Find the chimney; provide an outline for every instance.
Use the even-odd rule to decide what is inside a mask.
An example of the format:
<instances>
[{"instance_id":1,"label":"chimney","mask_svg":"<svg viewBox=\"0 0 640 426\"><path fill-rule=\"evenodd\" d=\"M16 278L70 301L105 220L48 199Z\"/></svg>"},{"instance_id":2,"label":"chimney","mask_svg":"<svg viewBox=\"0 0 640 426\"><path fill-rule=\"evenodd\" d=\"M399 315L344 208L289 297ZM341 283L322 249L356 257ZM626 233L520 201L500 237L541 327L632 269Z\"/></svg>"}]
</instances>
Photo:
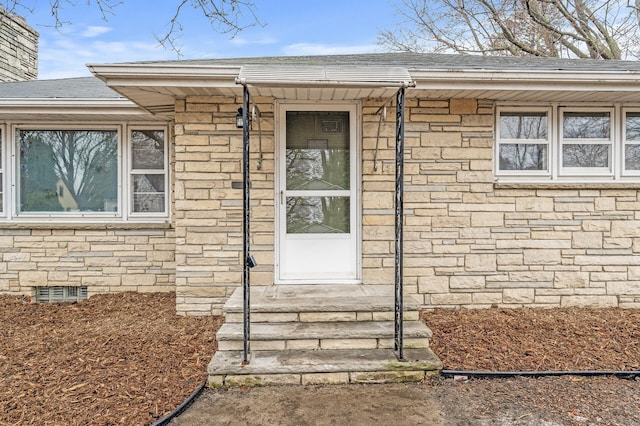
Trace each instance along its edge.
<instances>
[{"instance_id":1,"label":"chimney","mask_svg":"<svg viewBox=\"0 0 640 426\"><path fill-rule=\"evenodd\" d=\"M33 80L37 78L38 72L38 41L39 33L29 26L23 17L9 13L0 8L0 82L5 81L14 81Z\"/></svg>"}]
</instances>

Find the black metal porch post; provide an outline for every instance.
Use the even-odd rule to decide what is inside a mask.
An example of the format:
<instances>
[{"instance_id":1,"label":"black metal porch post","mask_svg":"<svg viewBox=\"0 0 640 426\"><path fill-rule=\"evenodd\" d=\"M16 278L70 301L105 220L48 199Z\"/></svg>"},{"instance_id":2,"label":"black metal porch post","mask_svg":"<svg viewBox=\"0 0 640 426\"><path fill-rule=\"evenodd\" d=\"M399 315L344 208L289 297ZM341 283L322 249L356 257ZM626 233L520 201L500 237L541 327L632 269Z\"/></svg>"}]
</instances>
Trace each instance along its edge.
<instances>
[{"instance_id":1,"label":"black metal porch post","mask_svg":"<svg viewBox=\"0 0 640 426\"><path fill-rule=\"evenodd\" d=\"M249 364L250 344L250 267L249 263L250 249L250 169L249 161L250 159L250 97L248 88L245 84L243 87L243 105L242 109L243 129L243 158L242 162L243 172L243 275L243 364Z\"/></svg>"},{"instance_id":2,"label":"black metal porch post","mask_svg":"<svg viewBox=\"0 0 640 426\"><path fill-rule=\"evenodd\" d=\"M396 98L396 168L395 183L395 301L394 324L394 350L396 357L400 360L404 360L403 345L403 195L404 187L403 183L404 175L404 132L405 98L405 90L403 86L397 93Z\"/></svg>"}]
</instances>

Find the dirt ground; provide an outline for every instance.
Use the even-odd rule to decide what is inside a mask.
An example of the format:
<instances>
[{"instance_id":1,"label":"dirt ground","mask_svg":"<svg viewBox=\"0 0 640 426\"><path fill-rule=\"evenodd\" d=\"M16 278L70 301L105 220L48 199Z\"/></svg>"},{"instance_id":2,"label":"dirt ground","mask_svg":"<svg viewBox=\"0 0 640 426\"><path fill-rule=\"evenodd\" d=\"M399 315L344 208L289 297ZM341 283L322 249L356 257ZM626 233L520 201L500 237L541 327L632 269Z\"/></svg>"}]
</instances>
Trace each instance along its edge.
<instances>
[{"instance_id":1,"label":"dirt ground","mask_svg":"<svg viewBox=\"0 0 640 426\"><path fill-rule=\"evenodd\" d=\"M0 425L149 425L172 411L206 379L206 366L216 349L215 334L222 321L220 317L190 318L176 316L174 294L124 294L95 296L81 303L49 304L30 304L16 297L0 296ZM640 425L640 381L603 377L592 378L574 377L456 381L437 377L421 384L399 385L304 386L206 390L184 414L174 420L174 425L272 424L277 425L332 424L383 424L592 425ZM448 369L532 370L640 370L640 310L580 309L516 310L425 311L423 318L434 331L432 347Z\"/></svg>"},{"instance_id":2,"label":"dirt ground","mask_svg":"<svg viewBox=\"0 0 640 426\"><path fill-rule=\"evenodd\" d=\"M217 425L423 425L640 425L640 380L629 380L612 377L561 377L523 378L459 381L434 377L421 384L279 387L215 390L207 390L191 408L172 422L172 426ZM640 370L640 312L635 310L603 309L492 309L488 310L439 310L423 312L422 319L433 329L432 348L442 359L446 369L497 371L623 370Z\"/></svg>"},{"instance_id":3,"label":"dirt ground","mask_svg":"<svg viewBox=\"0 0 640 426\"><path fill-rule=\"evenodd\" d=\"M224 425L350 425L354 426L387 425L520 425L535 426L568 425L640 425L640 382L615 378L550 377L535 379L527 378L457 381L434 378L423 384L305 386L207 390L187 411L172 421L169 426Z\"/></svg>"}]
</instances>

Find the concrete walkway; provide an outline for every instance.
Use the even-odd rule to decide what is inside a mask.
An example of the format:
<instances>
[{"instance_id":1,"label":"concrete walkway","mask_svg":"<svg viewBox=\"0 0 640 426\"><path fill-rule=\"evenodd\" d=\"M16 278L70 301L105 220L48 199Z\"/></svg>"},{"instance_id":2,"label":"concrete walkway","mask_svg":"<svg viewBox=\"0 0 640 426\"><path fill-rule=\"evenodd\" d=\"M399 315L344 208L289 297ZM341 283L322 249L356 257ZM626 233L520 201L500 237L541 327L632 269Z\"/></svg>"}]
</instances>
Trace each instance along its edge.
<instances>
[{"instance_id":1,"label":"concrete walkway","mask_svg":"<svg viewBox=\"0 0 640 426\"><path fill-rule=\"evenodd\" d=\"M394 384L392 385L346 385L324 386L275 386L240 389L236 388L208 390L184 413L170 423L171 426L232 425L338 425L360 426L383 425L424 425L433 426L446 424L438 403L426 391L427 387L419 384Z\"/></svg>"}]
</instances>

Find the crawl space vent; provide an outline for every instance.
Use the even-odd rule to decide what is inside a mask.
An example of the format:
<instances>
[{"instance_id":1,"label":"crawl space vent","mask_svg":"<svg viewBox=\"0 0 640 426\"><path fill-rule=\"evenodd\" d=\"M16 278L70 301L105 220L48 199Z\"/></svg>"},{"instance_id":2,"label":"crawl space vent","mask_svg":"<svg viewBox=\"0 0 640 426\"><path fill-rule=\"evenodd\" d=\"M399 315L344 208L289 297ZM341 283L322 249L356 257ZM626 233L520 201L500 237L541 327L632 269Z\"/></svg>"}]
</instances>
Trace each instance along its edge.
<instances>
[{"instance_id":1,"label":"crawl space vent","mask_svg":"<svg viewBox=\"0 0 640 426\"><path fill-rule=\"evenodd\" d=\"M46 303L49 302L63 302L84 300L87 299L87 287L55 286L51 287L36 287L36 302Z\"/></svg>"}]
</instances>

